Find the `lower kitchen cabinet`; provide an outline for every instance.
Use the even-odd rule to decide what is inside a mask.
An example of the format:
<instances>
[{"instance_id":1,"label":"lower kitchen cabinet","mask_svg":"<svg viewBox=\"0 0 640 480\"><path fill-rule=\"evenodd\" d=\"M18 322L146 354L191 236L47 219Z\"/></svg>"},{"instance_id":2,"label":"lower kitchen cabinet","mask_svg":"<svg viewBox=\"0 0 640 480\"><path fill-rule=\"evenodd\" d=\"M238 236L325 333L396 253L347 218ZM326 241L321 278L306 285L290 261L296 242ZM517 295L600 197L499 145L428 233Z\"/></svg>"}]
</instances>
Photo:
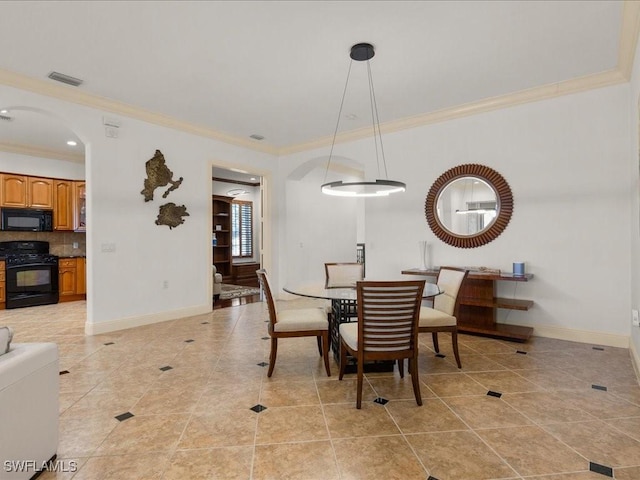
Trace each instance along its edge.
<instances>
[{"instance_id":1,"label":"lower kitchen cabinet","mask_svg":"<svg viewBox=\"0 0 640 480\"><path fill-rule=\"evenodd\" d=\"M5 287L6 283L5 270L5 263L4 261L0 261L0 309L6 308L5 307L6 297L6 292Z\"/></svg>"},{"instance_id":2,"label":"lower kitchen cabinet","mask_svg":"<svg viewBox=\"0 0 640 480\"><path fill-rule=\"evenodd\" d=\"M59 301L62 302L82 300L86 299L86 267L85 258L81 257L76 257L72 258L59 258Z\"/></svg>"}]
</instances>

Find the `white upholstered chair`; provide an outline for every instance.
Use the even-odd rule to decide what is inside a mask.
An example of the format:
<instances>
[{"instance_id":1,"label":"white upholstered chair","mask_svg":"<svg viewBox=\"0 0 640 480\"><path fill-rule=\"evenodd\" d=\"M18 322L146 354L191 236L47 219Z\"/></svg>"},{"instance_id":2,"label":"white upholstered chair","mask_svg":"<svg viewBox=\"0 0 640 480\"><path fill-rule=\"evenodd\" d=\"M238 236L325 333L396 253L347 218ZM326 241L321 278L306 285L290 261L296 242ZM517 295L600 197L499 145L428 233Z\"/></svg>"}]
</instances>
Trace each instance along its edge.
<instances>
[{"instance_id":1,"label":"white upholstered chair","mask_svg":"<svg viewBox=\"0 0 640 480\"><path fill-rule=\"evenodd\" d=\"M221 293L221 289L223 278L221 274L217 272L217 269L215 265L212 265L213 285L213 294L214 302L219 299Z\"/></svg>"},{"instance_id":2,"label":"white upholstered chair","mask_svg":"<svg viewBox=\"0 0 640 480\"><path fill-rule=\"evenodd\" d=\"M325 288L353 287L355 288L357 282L364 279L364 266L362 263L325 263L325 272L326 276L325 283Z\"/></svg>"},{"instance_id":3,"label":"white upholstered chair","mask_svg":"<svg viewBox=\"0 0 640 480\"><path fill-rule=\"evenodd\" d=\"M462 285L468 274L468 270L452 267L441 267L437 279L437 284L439 288L443 293L434 297L433 308L427 307L421 307L419 321L419 331L422 333L432 333L433 344L436 352L439 352L438 338L437 336L438 332L450 332L452 337L452 343L454 354L458 368L461 368L461 364L458 347L457 334L457 321L460 299L459 293Z\"/></svg>"},{"instance_id":4,"label":"white upholstered chair","mask_svg":"<svg viewBox=\"0 0 640 480\"><path fill-rule=\"evenodd\" d=\"M278 341L279 338L303 337L312 336L317 337L319 349L324 362L327 375L331 377L329 361L329 336L328 323L324 309L320 308L305 308L277 311L265 269L261 269L256 272L268 304L269 318L268 332L271 339L271 345L268 374L268 378L272 375L276 361Z\"/></svg>"},{"instance_id":5,"label":"white upholstered chair","mask_svg":"<svg viewBox=\"0 0 640 480\"><path fill-rule=\"evenodd\" d=\"M387 281L383 282L363 281L357 284L358 322L340 323L340 372L339 379L342 380L347 362L347 352L357 359L357 397L356 408L361 409L364 365L365 360L395 360L400 364L405 358L409 360L409 369L411 373L413 389L417 404L422 405L419 382L417 361L418 351L418 325L419 313L425 281Z\"/></svg>"}]
</instances>

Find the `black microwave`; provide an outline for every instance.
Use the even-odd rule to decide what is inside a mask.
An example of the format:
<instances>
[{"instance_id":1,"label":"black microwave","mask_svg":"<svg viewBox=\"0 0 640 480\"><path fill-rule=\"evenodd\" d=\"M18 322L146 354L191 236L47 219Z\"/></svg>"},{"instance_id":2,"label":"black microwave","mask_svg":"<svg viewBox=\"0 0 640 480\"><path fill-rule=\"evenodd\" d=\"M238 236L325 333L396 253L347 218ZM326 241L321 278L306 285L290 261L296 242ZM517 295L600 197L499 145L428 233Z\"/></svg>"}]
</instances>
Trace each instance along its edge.
<instances>
[{"instance_id":1,"label":"black microwave","mask_svg":"<svg viewBox=\"0 0 640 480\"><path fill-rule=\"evenodd\" d=\"M53 231L53 214L52 210L33 209L25 208L2 208L0 211L1 216L0 221L0 230L5 231L21 231L48 232Z\"/></svg>"}]
</instances>

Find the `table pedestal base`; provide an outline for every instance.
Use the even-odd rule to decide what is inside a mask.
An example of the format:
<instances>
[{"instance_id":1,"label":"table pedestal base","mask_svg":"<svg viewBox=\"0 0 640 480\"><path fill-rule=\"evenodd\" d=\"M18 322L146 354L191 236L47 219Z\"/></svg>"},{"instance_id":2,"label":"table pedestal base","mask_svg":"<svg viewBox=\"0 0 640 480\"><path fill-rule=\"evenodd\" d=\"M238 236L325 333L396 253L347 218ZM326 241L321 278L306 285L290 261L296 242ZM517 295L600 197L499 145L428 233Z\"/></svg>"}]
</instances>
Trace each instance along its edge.
<instances>
[{"instance_id":1,"label":"table pedestal base","mask_svg":"<svg viewBox=\"0 0 640 480\"><path fill-rule=\"evenodd\" d=\"M340 362L340 344L339 325L342 323L353 322L357 321L357 302L353 300L332 300L332 312L329 324L329 330L331 347L334 357L339 366ZM364 366L364 372L368 373L377 372L393 372L395 362L391 361L375 361L373 362L366 362ZM345 373L357 373L357 363L355 358L349 355L345 369Z\"/></svg>"}]
</instances>

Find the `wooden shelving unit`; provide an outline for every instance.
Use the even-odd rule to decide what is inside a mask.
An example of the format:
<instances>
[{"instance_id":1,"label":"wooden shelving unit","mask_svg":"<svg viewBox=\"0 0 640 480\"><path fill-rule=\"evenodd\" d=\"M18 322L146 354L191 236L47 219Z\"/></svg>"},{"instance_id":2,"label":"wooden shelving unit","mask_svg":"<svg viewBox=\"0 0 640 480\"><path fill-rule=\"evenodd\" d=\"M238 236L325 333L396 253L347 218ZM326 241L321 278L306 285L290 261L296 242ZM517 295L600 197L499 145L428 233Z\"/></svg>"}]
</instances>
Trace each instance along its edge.
<instances>
[{"instance_id":1,"label":"wooden shelving unit","mask_svg":"<svg viewBox=\"0 0 640 480\"><path fill-rule=\"evenodd\" d=\"M467 279L460 289L460 305L458 319L458 330L463 333L475 334L521 342L526 341L532 334L534 328L514 325L496 323L496 315L497 309L508 309L526 311L532 307L535 302L528 300L496 297L496 282L501 281L527 282L533 278L532 274L517 276L510 273L498 273L470 270ZM438 269L432 269L424 270L416 268L403 270L401 274L418 275L433 277L438 277Z\"/></svg>"},{"instance_id":2,"label":"wooden shelving unit","mask_svg":"<svg viewBox=\"0 0 640 480\"><path fill-rule=\"evenodd\" d=\"M214 246L212 241L213 257L213 263L216 267L218 272L223 276L223 281L229 282L232 276L232 260L231 237L231 204L234 198L218 195L212 195L212 239L215 233L216 239L216 243Z\"/></svg>"}]
</instances>

